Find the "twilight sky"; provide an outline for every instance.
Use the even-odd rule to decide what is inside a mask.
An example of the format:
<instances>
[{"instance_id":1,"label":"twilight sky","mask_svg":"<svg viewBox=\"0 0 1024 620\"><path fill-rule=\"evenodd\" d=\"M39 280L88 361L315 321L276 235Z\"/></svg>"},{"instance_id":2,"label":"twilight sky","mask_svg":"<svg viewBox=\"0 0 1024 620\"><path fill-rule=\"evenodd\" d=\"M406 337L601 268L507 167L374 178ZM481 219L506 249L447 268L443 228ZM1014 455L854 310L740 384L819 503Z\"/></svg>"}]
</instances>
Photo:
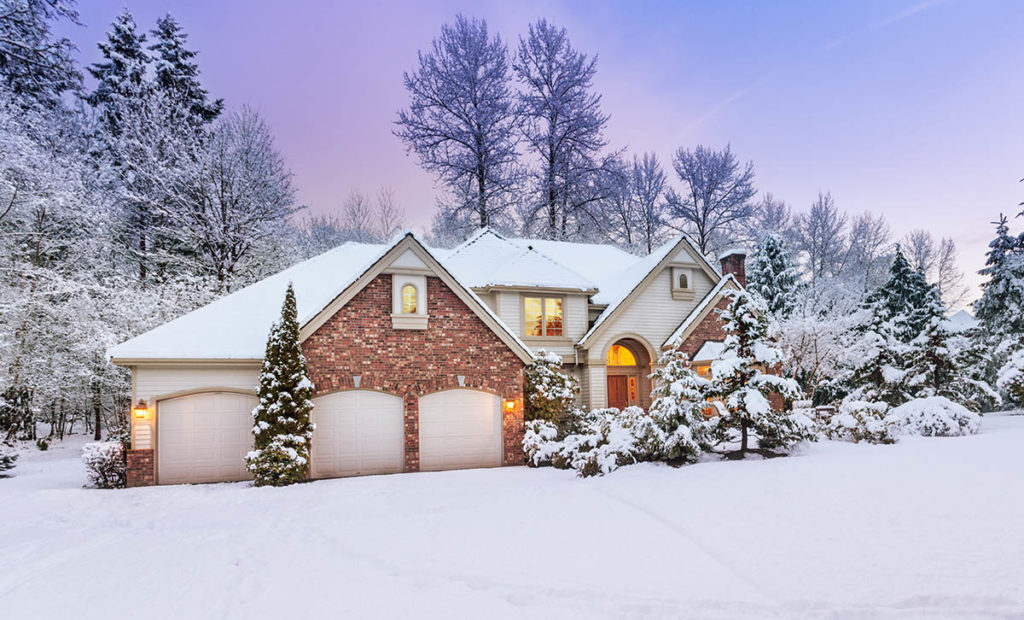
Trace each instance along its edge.
<instances>
[{"instance_id":1,"label":"twilight sky","mask_svg":"<svg viewBox=\"0 0 1024 620\"><path fill-rule=\"evenodd\" d=\"M1012 215L1024 197L1024 60L1024 5L1017 0L782 2L362 2L217 0L88 0L79 6L84 27L61 27L79 45L83 64L99 59L96 47L116 13L128 5L140 26L149 30L158 16L170 11L181 21L199 55L205 86L230 106L248 104L264 114L295 177L301 201L315 213L337 209L353 188L373 192L381 184L393 185L414 229L426 228L434 208L434 183L391 133L395 113L408 102L400 78L456 11L483 18L512 45L539 15L567 28L575 47L600 57L595 85L611 118L607 134L613 145L634 152L655 151L669 170L671 153L680 146L731 144L738 157L754 161L758 188L788 202L797 211L807 210L819 191L832 191L838 206L849 213L883 213L898 236L919 226L956 239L969 283L977 285L992 222L1001 211Z\"/></svg>"}]
</instances>

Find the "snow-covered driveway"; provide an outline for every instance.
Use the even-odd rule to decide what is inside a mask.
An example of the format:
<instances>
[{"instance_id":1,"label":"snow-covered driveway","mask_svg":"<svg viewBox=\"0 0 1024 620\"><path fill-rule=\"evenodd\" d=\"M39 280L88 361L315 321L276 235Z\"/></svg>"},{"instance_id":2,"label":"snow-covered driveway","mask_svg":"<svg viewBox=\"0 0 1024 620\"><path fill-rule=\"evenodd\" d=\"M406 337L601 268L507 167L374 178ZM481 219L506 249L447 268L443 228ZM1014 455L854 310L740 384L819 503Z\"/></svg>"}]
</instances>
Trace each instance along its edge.
<instances>
[{"instance_id":1,"label":"snow-covered driveway","mask_svg":"<svg viewBox=\"0 0 1024 620\"><path fill-rule=\"evenodd\" d=\"M514 468L319 481L286 489L261 489L235 484L102 491L80 488L84 480L74 444L24 455L12 479L0 480L0 618L60 618L461 617L469 618L660 617L1024 617L1024 416L987 416L982 435L964 438L906 440L895 447L820 443L796 457L766 461L708 463L679 469L649 465L626 468L601 479L579 480L568 472Z\"/></svg>"}]
</instances>

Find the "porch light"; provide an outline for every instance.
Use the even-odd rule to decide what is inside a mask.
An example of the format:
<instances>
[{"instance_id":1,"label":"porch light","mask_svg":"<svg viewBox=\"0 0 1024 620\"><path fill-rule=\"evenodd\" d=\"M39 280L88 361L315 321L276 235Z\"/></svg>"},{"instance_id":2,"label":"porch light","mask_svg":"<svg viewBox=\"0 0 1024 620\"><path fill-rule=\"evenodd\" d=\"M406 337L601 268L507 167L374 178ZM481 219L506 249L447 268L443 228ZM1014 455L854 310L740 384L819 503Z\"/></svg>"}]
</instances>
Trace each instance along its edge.
<instances>
[{"instance_id":1,"label":"porch light","mask_svg":"<svg viewBox=\"0 0 1024 620\"><path fill-rule=\"evenodd\" d=\"M149 412L148 406L145 400L139 400L133 408L133 413L135 418L143 419L147 417Z\"/></svg>"},{"instance_id":2,"label":"porch light","mask_svg":"<svg viewBox=\"0 0 1024 620\"><path fill-rule=\"evenodd\" d=\"M508 399L504 401L504 410L510 413L515 411L516 401L514 400Z\"/></svg>"}]
</instances>

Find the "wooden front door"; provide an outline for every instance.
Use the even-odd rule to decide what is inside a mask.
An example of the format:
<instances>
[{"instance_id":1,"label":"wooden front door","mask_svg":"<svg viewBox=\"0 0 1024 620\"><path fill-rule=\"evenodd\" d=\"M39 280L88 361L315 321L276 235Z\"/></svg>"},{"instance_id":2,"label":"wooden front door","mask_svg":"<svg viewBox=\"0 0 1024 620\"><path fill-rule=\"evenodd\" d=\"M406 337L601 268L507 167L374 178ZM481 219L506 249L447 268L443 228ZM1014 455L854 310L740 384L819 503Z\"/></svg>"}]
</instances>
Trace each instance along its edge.
<instances>
[{"instance_id":1,"label":"wooden front door","mask_svg":"<svg viewBox=\"0 0 1024 620\"><path fill-rule=\"evenodd\" d=\"M614 408L623 409L629 405L628 377L625 375L611 375L607 377L608 393L608 406Z\"/></svg>"}]
</instances>

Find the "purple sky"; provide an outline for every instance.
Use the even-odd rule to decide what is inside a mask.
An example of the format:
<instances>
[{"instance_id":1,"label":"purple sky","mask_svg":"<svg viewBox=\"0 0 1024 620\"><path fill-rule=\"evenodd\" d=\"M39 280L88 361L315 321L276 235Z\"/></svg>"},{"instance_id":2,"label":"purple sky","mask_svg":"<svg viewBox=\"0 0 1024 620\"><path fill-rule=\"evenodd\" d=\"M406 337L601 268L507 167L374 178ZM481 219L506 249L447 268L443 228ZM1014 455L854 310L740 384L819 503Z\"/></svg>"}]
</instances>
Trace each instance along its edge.
<instances>
[{"instance_id":1,"label":"purple sky","mask_svg":"<svg viewBox=\"0 0 1024 620\"><path fill-rule=\"evenodd\" d=\"M667 167L675 147L731 145L740 158L754 160L758 187L788 202L797 211L807 210L819 191L831 191L843 211L883 213L898 235L918 226L957 240L969 282L976 285L993 219L1001 212L1012 214L1024 197L1024 70L1024 5L1016 1L888 1L759 3L675 2L448 2L382 3L129 0L89 0L80 7L84 28L63 28L79 45L84 64L98 59L96 46L115 14L128 5L141 26L150 29L158 15L171 11L183 24L199 54L205 85L230 106L251 105L266 117L295 176L301 199L314 213L337 209L351 190L393 185L414 229L425 228L434 209L435 184L391 133L396 111L407 103L400 76L457 11L480 17L512 44L539 15L566 27L575 47L600 57L595 85L611 118L607 134L614 146L657 153Z\"/></svg>"}]
</instances>

